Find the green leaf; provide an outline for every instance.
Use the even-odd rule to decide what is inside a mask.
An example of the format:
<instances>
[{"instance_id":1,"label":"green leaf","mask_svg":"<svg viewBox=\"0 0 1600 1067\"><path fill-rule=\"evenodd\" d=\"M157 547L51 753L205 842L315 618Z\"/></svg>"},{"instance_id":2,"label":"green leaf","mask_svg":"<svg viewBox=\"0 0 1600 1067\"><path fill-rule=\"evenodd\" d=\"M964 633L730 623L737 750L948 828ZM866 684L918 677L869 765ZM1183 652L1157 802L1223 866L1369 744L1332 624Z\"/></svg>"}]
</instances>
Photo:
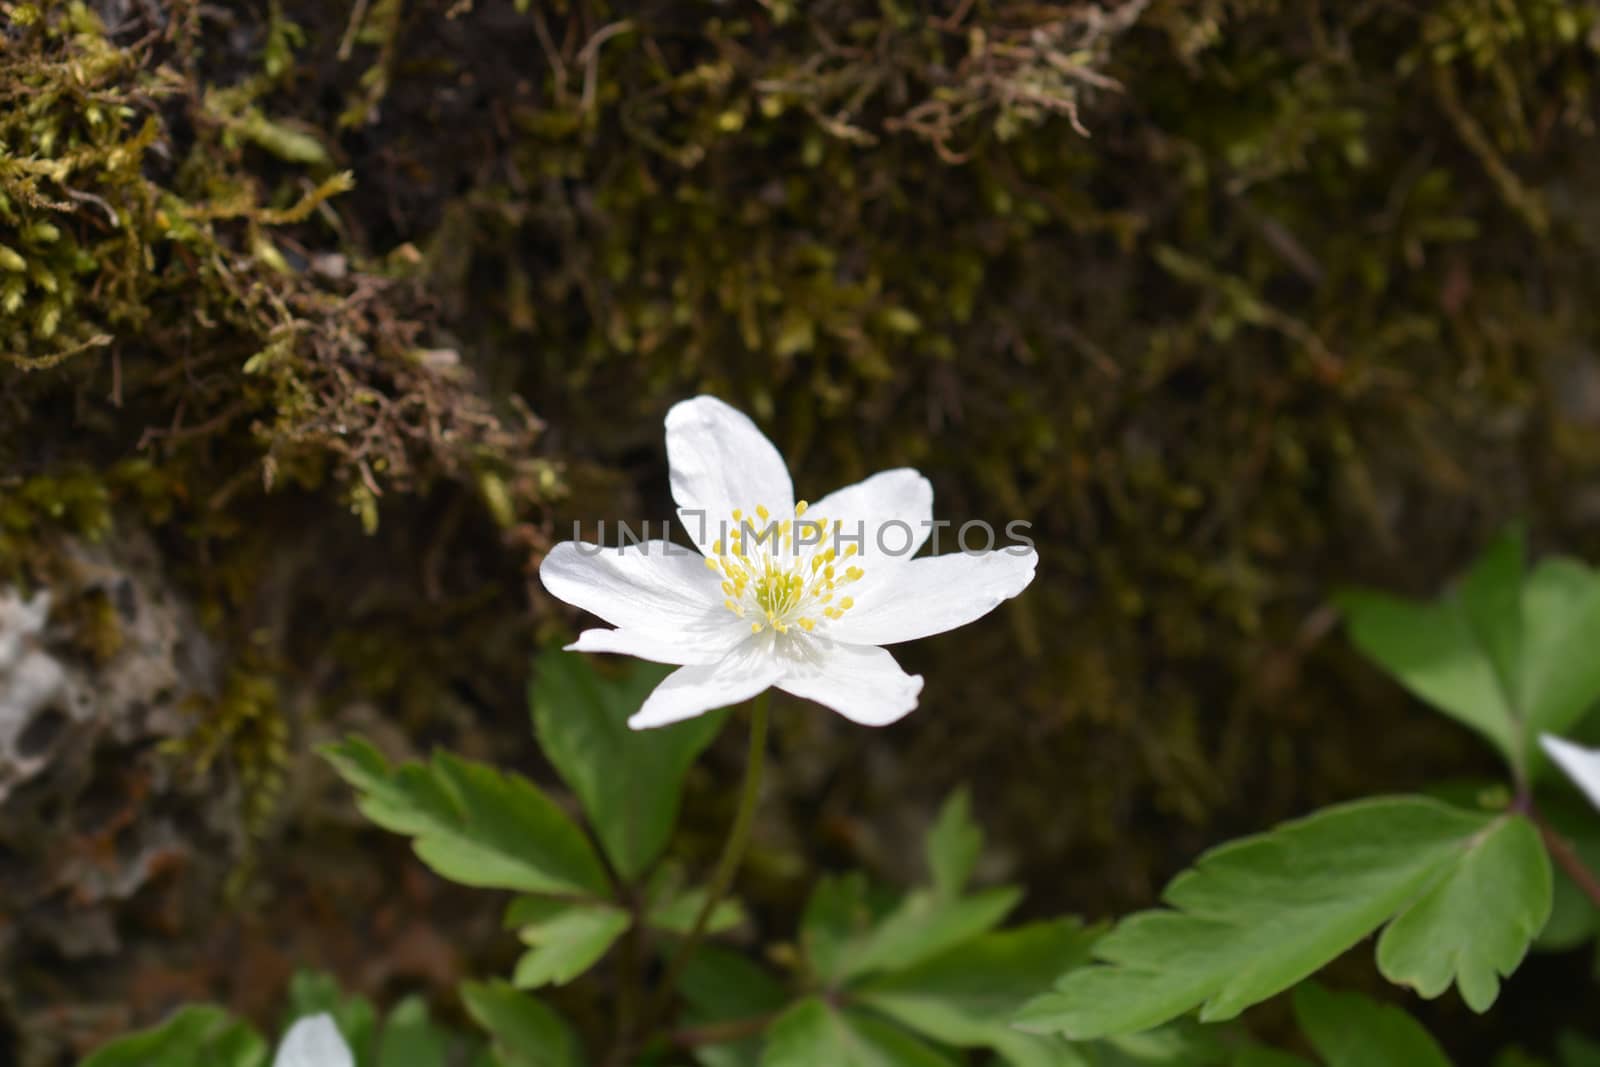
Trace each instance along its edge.
<instances>
[{"instance_id":1,"label":"green leaf","mask_svg":"<svg viewBox=\"0 0 1600 1067\"><path fill-rule=\"evenodd\" d=\"M1463 975L1468 1002L1482 1004L1484 970L1513 966L1550 909L1549 873L1494 878L1493 898L1502 909L1465 916L1461 902L1475 895L1471 883L1482 874L1482 850L1532 863L1521 844L1528 829L1523 817L1471 812L1421 797L1376 798L1342 805L1210 851L1168 886L1163 899L1169 907L1128 917L1094 947L1100 963L1065 973L1054 992L1034 1000L1018 1017L1024 1027L1084 1039L1151 1028L1199 1006L1201 1021L1222 1021L1304 979L1392 918L1405 920L1389 954L1397 974L1424 979L1435 994L1440 968ZM1515 954L1505 947L1521 939Z\"/></svg>"},{"instance_id":2,"label":"green leaf","mask_svg":"<svg viewBox=\"0 0 1600 1067\"><path fill-rule=\"evenodd\" d=\"M1352 993L1335 993L1309 981L1294 991L1294 1010L1300 1027L1328 1067L1451 1067L1449 1060L1428 1032L1401 1009Z\"/></svg>"},{"instance_id":3,"label":"green leaf","mask_svg":"<svg viewBox=\"0 0 1600 1067\"><path fill-rule=\"evenodd\" d=\"M693 954L680 979L679 989L688 1006L686 1024L690 1026L757 1020L776 1013L787 1001L786 989L765 971L739 953L712 945L703 945ZM695 1048L696 1059L707 1067L753 1067L760 1062L762 1039L759 1034L713 1044L702 1044Z\"/></svg>"},{"instance_id":4,"label":"green leaf","mask_svg":"<svg viewBox=\"0 0 1600 1067\"><path fill-rule=\"evenodd\" d=\"M1562 733L1600 698L1600 658L1586 653L1600 628L1600 573L1572 560L1547 559L1525 575L1522 538L1512 533L1492 545L1451 593L1432 603L1419 603L1372 591L1349 592L1340 597L1355 645L1424 701L1480 732L1494 743L1519 777L1528 778L1545 763L1534 742L1540 732Z\"/></svg>"},{"instance_id":5,"label":"green leaf","mask_svg":"<svg viewBox=\"0 0 1600 1067\"><path fill-rule=\"evenodd\" d=\"M386 1018L378 1047L377 1067L447 1067L451 1045L451 1034L431 1020L425 998L411 995L398 1003Z\"/></svg>"},{"instance_id":6,"label":"green leaf","mask_svg":"<svg viewBox=\"0 0 1600 1067\"><path fill-rule=\"evenodd\" d=\"M857 1011L834 1009L818 998L806 998L784 1013L769 1029L760 1067L935 1067L957 1067L956 1063L897 1027Z\"/></svg>"},{"instance_id":7,"label":"green leaf","mask_svg":"<svg viewBox=\"0 0 1600 1067\"><path fill-rule=\"evenodd\" d=\"M646 924L651 928L681 935L687 935L705 902L707 891L704 887L687 888L682 884L682 870L673 864L663 864L653 875L646 890ZM746 918L742 904L736 898L724 897L718 903L708 921L706 932L711 934L724 933L742 924Z\"/></svg>"},{"instance_id":8,"label":"green leaf","mask_svg":"<svg viewBox=\"0 0 1600 1067\"><path fill-rule=\"evenodd\" d=\"M959 895L968 883L981 853L983 838L982 831L972 819L969 793L964 787L953 793L946 801L926 840L927 859L934 890L943 896L952 897Z\"/></svg>"},{"instance_id":9,"label":"green leaf","mask_svg":"<svg viewBox=\"0 0 1600 1067\"><path fill-rule=\"evenodd\" d=\"M245 1023L236 1019L223 1009L213 1005L200 1004L183 1007L162 1023L152 1028L117 1039L103 1046L83 1060L80 1067L264 1067L268 1059L268 1049L264 1041Z\"/></svg>"},{"instance_id":10,"label":"green leaf","mask_svg":"<svg viewBox=\"0 0 1600 1067\"><path fill-rule=\"evenodd\" d=\"M341 744L325 746L321 752L359 793L358 804L363 814L385 829L414 837L415 853L438 874L465 885L543 893L567 893L608 896L608 880L597 856L580 831L543 792L527 780L440 751L430 765L408 764L393 768L366 740L352 738Z\"/></svg>"},{"instance_id":11,"label":"green leaf","mask_svg":"<svg viewBox=\"0 0 1600 1067\"><path fill-rule=\"evenodd\" d=\"M1171 1024L1137 1033L1117 1036L1092 1044L1094 1067L1207 1067L1227 1062L1229 1050L1218 1037L1221 1027L1201 1025L1190 1020L1180 1020Z\"/></svg>"},{"instance_id":12,"label":"green leaf","mask_svg":"<svg viewBox=\"0 0 1600 1067\"><path fill-rule=\"evenodd\" d=\"M993 889L963 898L947 898L932 890L915 890L885 915L868 898L868 886L863 876L854 874L821 880L813 892L802 921L801 938L812 974L832 984L841 984L873 972L907 967L939 954L998 925L1015 906L1021 894L1012 888Z\"/></svg>"},{"instance_id":13,"label":"green leaf","mask_svg":"<svg viewBox=\"0 0 1600 1067\"><path fill-rule=\"evenodd\" d=\"M1512 974L1549 917L1553 898L1552 871L1538 831L1524 818L1500 819L1478 835L1452 869L1385 929L1377 947L1378 968L1391 982L1411 986L1427 999L1439 996L1454 982L1473 1011L1486 1012L1499 994L1499 976Z\"/></svg>"},{"instance_id":14,"label":"green leaf","mask_svg":"<svg viewBox=\"0 0 1600 1067\"><path fill-rule=\"evenodd\" d=\"M1061 1067L1092 1062L1058 1038L1023 1033L1011 1025L1012 1017L1027 999L1049 984L1065 965L1086 963L1098 931L1084 928L1077 920L1063 919L987 934L908 969L870 979L857 989L858 1002L942 1044L965 1048L986 1046L1000 1053L1013 1067Z\"/></svg>"},{"instance_id":15,"label":"green leaf","mask_svg":"<svg viewBox=\"0 0 1600 1067\"><path fill-rule=\"evenodd\" d=\"M1231 1062L1229 1067L1316 1067L1311 1062L1301 1057L1283 1051L1262 1046L1249 1046L1240 1050Z\"/></svg>"},{"instance_id":16,"label":"green leaf","mask_svg":"<svg viewBox=\"0 0 1600 1067\"><path fill-rule=\"evenodd\" d=\"M1525 712L1528 745L1535 759L1544 760L1536 739L1540 733L1566 734L1600 699L1600 656L1594 655L1596 635L1600 633L1600 572L1575 560L1556 558L1542 560L1523 587L1522 605L1526 628L1521 675L1521 705Z\"/></svg>"},{"instance_id":17,"label":"green leaf","mask_svg":"<svg viewBox=\"0 0 1600 1067\"><path fill-rule=\"evenodd\" d=\"M951 899L931 890L914 890L850 953L842 958L831 977L844 981L875 972L906 968L941 954L999 925L1021 900L1021 891L1010 887L987 890L966 897Z\"/></svg>"},{"instance_id":18,"label":"green leaf","mask_svg":"<svg viewBox=\"0 0 1600 1067\"><path fill-rule=\"evenodd\" d=\"M684 969L679 988L685 1000L703 1018L718 1021L755 1017L773 1012L787 1001L784 986L756 964L737 952L707 944L697 949Z\"/></svg>"},{"instance_id":19,"label":"green leaf","mask_svg":"<svg viewBox=\"0 0 1600 1067\"><path fill-rule=\"evenodd\" d=\"M627 720L672 668L638 662L622 676L603 676L595 670L592 656L553 650L542 653L535 664L529 699L538 739L547 757L580 800L613 866L624 879L636 879L659 857L669 841L677 819L683 779L690 765L715 737L728 716L725 710L645 733L629 729Z\"/></svg>"},{"instance_id":20,"label":"green leaf","mask_svg":"<svg viewBox=\"0 0 1600 1067\"><path fill-rule=\"evenodd\" d=\"M520 992L503 982L478 983L468 982L461 986L462 998L469 1014L491 1037L495 1053L505 1067L582 1067L583 1058L576 1035L562 1018L539 1000Z\"/></svg>"},{"instance_id":21,"label":"green leaf","mask_svg":"<svg viewBox=\"0 0 1600 1067\"><path fill-rule=\"evenodd\" d=\"M519 961L514 971L513 984L518 989L532 989L548 984L566 984L592 967L633 924L629 912L607 905L582 902L551 901L546 914L521 922L519 936L530 948Z\"/></svg>"},{"instance_id":22,"label":"green leaf","mask_svg":"<svg viewBox=\"0 0 1600 1067\"><path fill-rule=\"evenodd\" d=\"M840 876L825 876L817 882L809 898L801 920L800 943L811 972L818 977L834 977L842 972L850 955L857 951L879 917L877 910L869 899L869 888L865 876L858 871Z\"/></svg>"}]
</instances>

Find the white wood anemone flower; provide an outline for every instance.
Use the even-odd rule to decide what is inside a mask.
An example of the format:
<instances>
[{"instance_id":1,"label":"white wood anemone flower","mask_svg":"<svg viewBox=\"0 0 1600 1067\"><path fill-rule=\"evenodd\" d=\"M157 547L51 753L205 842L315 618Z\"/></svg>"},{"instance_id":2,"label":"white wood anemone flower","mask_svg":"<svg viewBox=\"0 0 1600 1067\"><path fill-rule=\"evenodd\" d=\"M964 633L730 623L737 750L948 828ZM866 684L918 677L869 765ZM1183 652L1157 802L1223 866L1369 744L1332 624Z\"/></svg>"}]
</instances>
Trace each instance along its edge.
<instances>
[{"instance_id":1,"label":"white wood anemone flower","mask_svg":"<svg viewBox=\"0 0 1600 1067\"><path fill-rule=\"evenodd\" d=\"M795 499L789 471L779 452L748 417L715 397L702 396L675 404L664 420L672 489L679 518L699 552L659 539L611 548L573 540L556 545L541 564L540 579L549 593L616 626L583 631L571 649L624 654L677 666L628 721L634 730L663 726L752 698L771 687L823 705L857 723L883 727L914 710L924 680L904 672L884 646L928 636L970 623L1022 591L1033 579L1038 557L1032 547L1014 544L977 553L962 551L913 559L933 530L931 484L911 468L884 471L809 504Z\"/></svg>"},{"instance_id":2,"label":"white wood anemone flower","mask_svg":"<svg viewBox=\"0 0 1600 1067\"><path fill-rule=\"evenodd\" d=\"M298 1020L283 1038L273 1062L273 1067L354 1067L353 1055L330 1015L324 1013Z\"/></svg>"},{"instance_id":3,"label":"white wood anemone flower","mask_svg":"<svg viewBox=\"0 0 1600 1067\"><path fill-rule=\"evenodd\" d=\"M1600 750L1588 749L1552 735L1544 734L1540 739L1543 748L1549 756L1585 794L1596 808L1600 810Z\"/></svg>"}]
</instances>

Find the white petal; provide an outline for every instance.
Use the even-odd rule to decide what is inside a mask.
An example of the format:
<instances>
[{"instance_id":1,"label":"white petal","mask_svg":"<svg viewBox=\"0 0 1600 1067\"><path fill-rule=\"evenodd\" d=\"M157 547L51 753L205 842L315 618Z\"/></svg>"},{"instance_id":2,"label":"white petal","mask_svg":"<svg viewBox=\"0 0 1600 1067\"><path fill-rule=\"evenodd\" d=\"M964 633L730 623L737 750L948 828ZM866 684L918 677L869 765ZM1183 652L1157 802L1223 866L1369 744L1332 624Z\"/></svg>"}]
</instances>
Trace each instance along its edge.
<instances>
[{"instance_id":1,"label":"white petal","mask_svg":"<svg viewBox=\"0 0 1600 1067\"><path fill-rule=\"evenodd\" d=\"M794 507L793 487L787 467L780 453L747 416L715 397L702 396L676 404L666 415L666 441L673 496L690 537L704 549L718 539L719 525L730 522L734 508L750 514L760 504L776 516L787 517Z\"/></svg>"},{"instance_id":2,"label":"white petal","mask_svg":"<svg viewBox=\"0 0 1600 1067\"><path fill-rule=\"evenodd\" d=\"M640 730L661 726L695 717L709 711L739 703L756 695L771 686L782 673L782 667L771 651L771 633L760 637L752 636L715 664L683 666L661 682L629 722L631 729Z\"/></svg>"},{"instance_id":3,"label":"white petal","mask_svg":"<svg viewBox=\"0 0 1600 1067\"><path fill-rule=\"evenodd\" d=\"M1541 735L1540 741L1546 752L1582 790L1596 807L1600 809L1600 750L1588 749L1551 735Z\"/></svg>"},{"instance_id":4,"label":"white petal","mask_svg":"<svg viewBox=\"0 0 1600 1067\"><path fill-rule=\"evenodd\" d=\"M859 562L868 578L877 578L881 566L907 561L924 545L932 529L933 490L928 480L915 470L903 468L879 472L865 480L836 491L810 505L806 518L821 518L831 526L836 519L841 525L838 534L823 542L842 553L849 544L858 544Z\"/></svg>"},{"instance_id":5,"label":"white petal","mask_svg":"<svg viewBox=\"0 0 1600 1067\"><path fill-rule=\"evenodd\" d=\"M810 655L793 660L777 687L790 694L822 704L858 724L870 726L883 726L897 721L915 709L923 683L922 676L907 675L885 649L868 646L844 645L829 641L813 640L808 643Z\"/></svg>"},{"instance_id":6,"label":"white petal","mask_svg":"<svg viewBox=\"0 0 1600 1067\"><path fill-rule=\"evenodd\" d=\"M301 1019L295 1023L283 1039L274 1061L274 1067L354 1067L353 1056L329 1014L322 1014Z\"/></svg>"},{"instance_id":7,"label":"white petal","mask_svg":"<svg viewBox=\"0 0 1600 1067\"><path fill-rule=\"evenodd\" d=\"M549 552L540 566L540 580L552 595L623 628L683 646L687 662L693 662L708 643L720 641L725 649L739 632L729 624L738 620L724 607L718 578L707 569L703 558L691 549L664 541L654 540L612 549L581 542L562 542Z\"/></svg>"},{"instance_id":8,"label":"white petal","mask_svg":"<svg viewBox=\"0 0 1600 1067\"><path fill-rule=\"evenodd\" d=\"M625 629L591 629L583 631L575 642L567 646L565 650L597 653L612 653L632 656L653 662L678 665L714 663L724 657L735 644L749 636L748 624L727 612L731 624L724 631L698 635L693 641L677 635L670 638L647 632Z\"/></svg>"},{"instance_id":9,"label":"white petal","mask_svg":"<svg viewBox=\"0 0 1600 1067\"><path fill-rule=\"evenodd\" d=\"M1024 550L1002 549L979 554L957 553L915 559L891 571L888 580L869 588L864 585L854 607L841 618L827 622L827 637L853 645L882 645L911 640L950 630L978 619L1024 589L1032 581L1038 557L1032 548Z\"/></svg>"}]
</instances>

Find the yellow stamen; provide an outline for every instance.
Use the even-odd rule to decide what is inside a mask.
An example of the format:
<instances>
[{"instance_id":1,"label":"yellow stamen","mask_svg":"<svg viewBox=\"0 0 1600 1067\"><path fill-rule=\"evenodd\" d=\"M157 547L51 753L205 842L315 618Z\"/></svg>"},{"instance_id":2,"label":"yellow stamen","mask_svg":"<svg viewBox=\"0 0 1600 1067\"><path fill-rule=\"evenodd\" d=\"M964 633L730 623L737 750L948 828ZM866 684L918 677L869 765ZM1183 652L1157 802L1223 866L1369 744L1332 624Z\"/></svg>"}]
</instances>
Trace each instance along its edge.
<instances>
[{"instance_id":1,"label":"yellow stamen","mask_svg":"<svg viewBox=\"0 0 1600 1067\"><path fill-rule=\"evenodd\" d=\"M759 518L764 522L770 518L770 513L764 505L757 505L756 512Z\"/></svg>"},{"instance_id":2,"label":"yellow stamen","mask_svg":"<svg viewBox=\"0 0 1600 1067\"><path fill-rule=\"evenodd\" d=\"M796 504L795 511L795 515L798 517L804 515L809 506L808 501L802 500Z\"/></svg>"},{"instance_id":3,"label":"yellow stamen","mask_svg":"<svg viewBox=\"0 0 1600 1067\"><path fill-rule=\"evenodd\" d=\"M811 632L815 626L815 620L808 617L802 617L797 620L799 625L807 632Z\"/></svg>"}]
</instances>

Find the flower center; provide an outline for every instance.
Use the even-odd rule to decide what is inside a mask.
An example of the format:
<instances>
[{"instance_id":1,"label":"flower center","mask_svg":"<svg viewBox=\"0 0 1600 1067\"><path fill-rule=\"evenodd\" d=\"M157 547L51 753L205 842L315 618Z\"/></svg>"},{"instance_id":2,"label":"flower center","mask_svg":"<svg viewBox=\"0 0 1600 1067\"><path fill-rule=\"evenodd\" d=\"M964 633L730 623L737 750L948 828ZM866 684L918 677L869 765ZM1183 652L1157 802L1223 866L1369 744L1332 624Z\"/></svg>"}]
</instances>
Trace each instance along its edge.
<instances>
[{"instance_id":1,"label":"flower center","mask_svg":"<svg viewBox=\"0 0 1600 1067\"><path fill-rule=\"evenodd\" d=\"M722 526L725 535L714 543L705 565L721 577L725 608L742 618L750 617L752 634L769 628L782 635L795 625L808 633L827 620L836 620L855 605L852 596L838 595L843 587L860 580L864 572L859 566L843 563L858 554L859 545L850 544L841 555L836 542L842 524L819 517L806 517L807 502L797 503L793 518L775 522L766 506L757 505L751 517L738 508Z\"/></svg>"}]
</instances>

